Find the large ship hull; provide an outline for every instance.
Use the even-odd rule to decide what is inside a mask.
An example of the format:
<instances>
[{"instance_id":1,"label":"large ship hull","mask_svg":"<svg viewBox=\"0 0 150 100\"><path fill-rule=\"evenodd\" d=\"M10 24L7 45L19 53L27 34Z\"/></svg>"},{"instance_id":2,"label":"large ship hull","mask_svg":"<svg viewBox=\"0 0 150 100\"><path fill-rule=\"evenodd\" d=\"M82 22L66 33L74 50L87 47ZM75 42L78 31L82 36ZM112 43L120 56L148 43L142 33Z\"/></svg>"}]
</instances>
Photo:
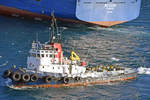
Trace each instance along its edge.
<instances>
[{"instance_id":1,"label":"large ship hull","mask_svg":"<svg viewBox=\"0 0 150 100\"><path fill-rule=\"evenodd\" d=\"M0 14L4 14L8 15L28 17L37 18L50 18L50 13L53 12L54 12L56 17L61 20L74 22L89 23L97 24L102 26L106 26L106 27L130 21L137 18L139 16L140 10L141 0L63 0L59 1L53 0L1 0L0 3Z\"/></svg>"}]
</instances>

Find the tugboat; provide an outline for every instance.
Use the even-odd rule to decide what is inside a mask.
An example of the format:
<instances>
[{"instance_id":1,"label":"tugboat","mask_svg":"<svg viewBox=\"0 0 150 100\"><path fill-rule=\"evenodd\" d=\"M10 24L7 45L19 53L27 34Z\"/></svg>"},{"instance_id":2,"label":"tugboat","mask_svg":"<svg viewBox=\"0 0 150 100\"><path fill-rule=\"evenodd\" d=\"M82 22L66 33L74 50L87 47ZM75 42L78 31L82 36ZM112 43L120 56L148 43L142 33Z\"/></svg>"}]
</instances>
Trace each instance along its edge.
<instances>
[{"instance_id":1,"label":"tugboat","mask_svg":"<svg viewBox=\"0 0 150 100\"><path fill-rule=\"evenodd\" d=\"M34 41L33 40L32 47L29 52L29 56L27 58L27 67L25 68L16 68L16 65L12 68L5 70L2 76L3 78L7 80L7 84L9 87L18 88L44 88L53 87L57 88L62 87L68 87L83 86L99 84L102 85L109 83L118 82L136 78L137 74L137 70L135 69L130 68L111 65L107 66L103 66L89 67L86 63L86 62L80 60L79 56L73 51L71 51L70 56L69 58L63 56L62 46L60 40L61 36L59 32L58 31L56 20L54 16L52 14L51 33L50 40L47 42L43 44L38 41Z\"/></svg>"}]
</instances>

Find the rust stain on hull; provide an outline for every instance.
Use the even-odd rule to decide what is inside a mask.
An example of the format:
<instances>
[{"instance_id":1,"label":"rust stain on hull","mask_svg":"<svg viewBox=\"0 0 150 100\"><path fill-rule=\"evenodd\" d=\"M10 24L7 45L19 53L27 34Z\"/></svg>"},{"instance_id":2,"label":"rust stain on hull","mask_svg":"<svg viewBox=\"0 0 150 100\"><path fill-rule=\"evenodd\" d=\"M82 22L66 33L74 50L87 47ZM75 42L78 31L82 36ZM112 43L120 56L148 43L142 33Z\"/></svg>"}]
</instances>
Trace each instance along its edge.
<instances>
[{"instance_id":1,"label":"rust stain on hull","mask_svg":"<svg viewBox=\"0 0 150 100\"><path fill-rule=\"evenodd\" d=\"M53 84L55 85L50 84L46 84L36 85L17 85L13 87L20 88L24 87L29 88L48 88L53 87L54 88L69 87L74 87L81 86L96 85L104 85L108 83L111 83L119 81L124 81L134 79L137 77L135 76L131 77L119 79L111 80L101 80L97 81L93 82L95 81L91 82L81 82L75 83L61 84Z\"/></svg>"},{"instance_id":2,"label":"rust stain on hull","mask_svg":"<svg viewBox=\"0 0 150 100\"><path fill-rule=\"evenodd\" d=\"M114 25L124 23L128 21L98 21L100 22L94 21L96 22L88 22L91 23L103 26L104 27L109 27Z\"/></svg>"},{"instance_id":3,"label":"rust stain on hull","mask_svg":"<svg viewBox=\"0 0 150 100\"><path fill-rule=\"evenodd\" d=\"M0 5L0 13L1 15L5 15L9 16L16 15L19 17L31 18L29 19L34 18L32 19L36 18L40 18L45 20L50 19L51 19L51 17L43 14L44 15L40 14L31 12L24 10L20 10L16 8L14 8L3 6ZM69 22L80 23L86 24L89 22L85 22L76 20L61 18L57 18L57 20Z\"/></svg>"},{"instance_id":4,"label":"rust stain on hull","mask_svg":"<svg viewBox=\"0 0 150 100\"><path fill-rule=\"evenodd\" d=\"M3 6L0 5L0 14L2 15L13 16L13 15L17 17L33 18L40 18L45 20L50 19L51 19L51 17L43 14L44 15L40 14L31 12L24 10L20 10L16 8L14 8ZM100 26L104 27L108 27L118 24L126 22L127 21L103 21L97 22L99 21L91 22L87 22L79 20L75 20L62 18L57 18L57 20L74 23L89 24L89 23L94 24L100 25Z\"/></svg>"}]
</instances>

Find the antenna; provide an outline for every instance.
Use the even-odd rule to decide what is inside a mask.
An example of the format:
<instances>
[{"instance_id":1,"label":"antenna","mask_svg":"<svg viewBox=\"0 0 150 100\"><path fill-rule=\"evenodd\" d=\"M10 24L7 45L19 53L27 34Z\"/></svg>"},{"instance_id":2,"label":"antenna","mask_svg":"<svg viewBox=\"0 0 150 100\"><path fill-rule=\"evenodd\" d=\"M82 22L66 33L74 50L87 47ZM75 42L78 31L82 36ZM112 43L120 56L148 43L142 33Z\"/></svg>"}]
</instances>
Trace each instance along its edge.
<instances>
[{"instance_id":1,"label":"antenna","mask_svg":"<svg viewBox=\"0 0 150 100\"><path fill-rule=\"evenodd\" d=\"M50 43L53 43L54 41L54 31L55 33L54 27L54 23L55 25L54 20L54 15L52 11L51 16L52 16L51 25L51 34L50 39Z\"/></svg>"},{"instance_id":2,"label":"antenna","mask_svg":"<svg viewBox=\"0 0 150 100\"><path fill-rule=\"evenodd\" d=\"M57 22L56 24L56 19L54 15L54 11L52 11L51 14L52 19L51 20L51 30L50 34L51 32L50 37L50 43L58 42L59 44L61 41L61 34L58 29Z\"/></svg>"}]
</instances>

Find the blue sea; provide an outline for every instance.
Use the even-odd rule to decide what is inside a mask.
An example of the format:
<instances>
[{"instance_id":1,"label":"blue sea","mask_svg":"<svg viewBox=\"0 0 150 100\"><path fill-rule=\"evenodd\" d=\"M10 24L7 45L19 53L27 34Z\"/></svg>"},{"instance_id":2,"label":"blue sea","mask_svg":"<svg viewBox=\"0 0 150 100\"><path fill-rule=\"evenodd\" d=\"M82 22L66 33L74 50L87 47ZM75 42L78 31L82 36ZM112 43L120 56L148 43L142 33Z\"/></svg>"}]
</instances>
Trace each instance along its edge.
<instances>
[{"instance_id":1,"label":"blue sea","mask_svg":"<svg viewBox=\"0 0 150 100\"><path fill-rule=\"evenodd\" d=\"M74 24L58 22L58 26L62 27L61 28L62 34L62 41L64 53L65 56L69 56L70 50L76 51L78 55L90 65L88 66L94 66L102 64L115 64L128 67L135 68L145 68L145 73L139 70L139 74L136 80L129 81L117 84L109 85L99 85L83 87L69 88L63 88L33 89L29 89L17 90L11 89L5 86L4 81L1 76L0 79L0 100L150 100L150 70L150 52L150 0L142 0L142 4L140 16L135 20L108 28L102 28L98 26L93 26L78 24ZM26 67L26 59L28 55L28 52L31 47L31 43L38 38L41 42L45 42L49 40L49 30L50 22L46 21L27 20L23 18L15 18L3 16L0 16L0 75L1 75L3 71L13 66L14 64L18 67Z\"/></svg>"}]
</instances>

